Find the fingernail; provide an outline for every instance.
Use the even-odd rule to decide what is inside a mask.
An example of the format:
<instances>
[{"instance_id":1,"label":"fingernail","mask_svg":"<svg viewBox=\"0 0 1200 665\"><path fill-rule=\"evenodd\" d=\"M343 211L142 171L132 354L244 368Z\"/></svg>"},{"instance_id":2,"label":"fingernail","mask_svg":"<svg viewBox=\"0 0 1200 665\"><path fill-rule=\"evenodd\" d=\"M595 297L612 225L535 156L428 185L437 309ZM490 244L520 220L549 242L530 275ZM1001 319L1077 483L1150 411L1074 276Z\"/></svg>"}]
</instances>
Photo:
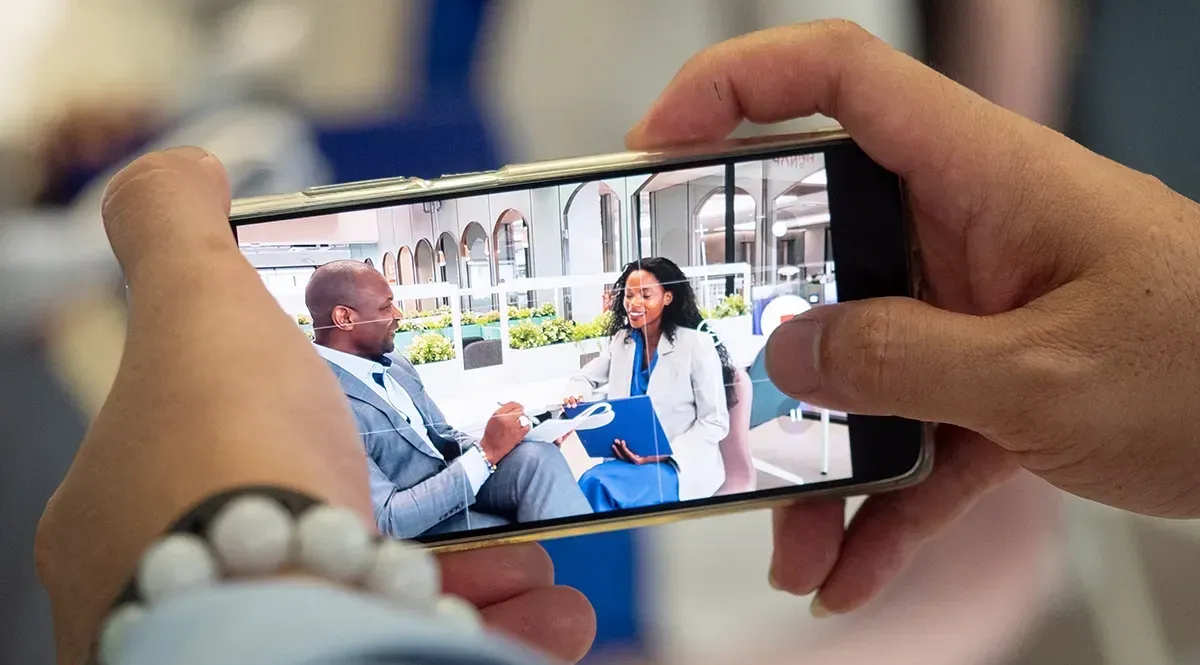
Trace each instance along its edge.
<instances>
[{"instance_id":1,"label":"fingernail","mask_svg":"<svg viewBox=\"0 0 1200 665\"><path fill-rule=\"evenodd\" d=\"M202 148L194 146L181 146L168 149L163 152L182 157L196 161L201 161L209 158L213 158L213 154Z\"/></svg>"},{"instance_id":2,"label":"fingernail","mask_svg":"<svg viewBox=\"0 0 1200 665\"><path fill-rule=\"evenodd\" d=\"M784 590L781 586L776 579L775 574L773 566L769 571L768 577L768 581L769 585L773 590L783 592Z\"/></svg>"},{"instance_id":3,"label":"fingernail","mask_svg":"<svg viewBox=\"0 0 1200 665\"><path fill-rule=\"evenodd\" d=\"M810 612L813 617L819 619L828 618L834 616L834 613L827 609L822 603L818 594L813 597L810 606Z\"/></svg>"},{"instance_id":4,"label":"fingernail","mask_svg":"<svg viewBox=\"0 0 1200 665\"><path fill-rule=\"evenodd\" d=\"M793 396L806 395L821 388L819 360L820 352L821 324L819 320L807 318L795 318L782 324L771 334L766 346L766 368L772 383L785 392Z\"/></svg>"}]
</instances>

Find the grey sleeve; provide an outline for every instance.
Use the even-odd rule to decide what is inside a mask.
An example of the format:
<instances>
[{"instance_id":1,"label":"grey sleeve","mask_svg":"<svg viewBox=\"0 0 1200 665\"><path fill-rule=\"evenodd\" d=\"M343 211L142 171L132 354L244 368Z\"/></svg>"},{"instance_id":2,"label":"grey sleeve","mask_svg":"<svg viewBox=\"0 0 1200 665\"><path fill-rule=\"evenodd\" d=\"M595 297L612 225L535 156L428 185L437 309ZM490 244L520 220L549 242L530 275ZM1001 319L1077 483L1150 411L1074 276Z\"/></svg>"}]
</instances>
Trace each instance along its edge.
<instances>
[{"instance_id":1,"label":"grey sleeve","mask_svg":"<svg viewBox=\"0 0 1200 665\"><path fill-rule=\"evenodd\" d=\"M115 665L226 665L233 662L265 665L548 665L548 661L519 645L489 633L473 634L348 589L298 580L273 580L230 584L193 592L154 608L129 630Z\"/></svg>"},{"instance_id":2,"label":"grey sleeve","mask_svg":"<svg viewBox=\"0 0 1200 665\"><path fill-rule=\"evenodd\" d=\"M375 461L369 458L369 477L371 496L378 528L384 534L397 539L414 538L441 522L473 505L476 498L461 460L456 460L439 473L407 489L396 486L379 468Z\"/></svg>"}]
</instances>

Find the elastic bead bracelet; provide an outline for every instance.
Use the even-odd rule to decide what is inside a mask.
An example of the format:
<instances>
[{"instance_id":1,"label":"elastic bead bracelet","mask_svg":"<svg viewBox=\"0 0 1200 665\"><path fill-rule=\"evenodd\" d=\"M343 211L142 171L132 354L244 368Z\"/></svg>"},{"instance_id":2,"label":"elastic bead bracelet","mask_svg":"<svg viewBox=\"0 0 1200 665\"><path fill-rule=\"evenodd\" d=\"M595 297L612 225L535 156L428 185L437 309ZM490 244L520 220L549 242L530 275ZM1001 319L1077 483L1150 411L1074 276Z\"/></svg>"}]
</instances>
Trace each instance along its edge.
<instances>
[{"instance_id":1,"label":"elastic bead bracelet","mask_svg":"<svg viewBox=\"0 0 1200 665\"><path fill-rule=\"evenodd\" d=\"M286 572L301 572L373 593L407 609L431 613L464 629L479 630L482 624L476 608L460 598L441 594L440 568L431 554L417 545L375 536L352 509L317 502L306 496L283 489L266 487L234 490L209 499L191 511L145 550L133 579L118 598L105 621L94 651L96 665L118 665L126 635L154 606L230 578L260 578Z\"/></svg>"}]
</instances>

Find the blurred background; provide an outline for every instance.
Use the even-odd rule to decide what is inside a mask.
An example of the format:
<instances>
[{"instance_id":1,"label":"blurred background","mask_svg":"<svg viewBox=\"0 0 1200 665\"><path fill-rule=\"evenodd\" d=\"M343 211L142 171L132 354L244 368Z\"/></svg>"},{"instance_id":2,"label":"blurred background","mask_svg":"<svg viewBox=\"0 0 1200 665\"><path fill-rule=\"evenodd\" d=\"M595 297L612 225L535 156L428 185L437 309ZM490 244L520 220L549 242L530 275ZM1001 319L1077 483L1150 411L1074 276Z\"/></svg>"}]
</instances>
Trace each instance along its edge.
<instances>
[{"instance_id":1,"label":"blurred background","mask_svg":"<svg viewBox=\"0 0 1200 665\"><path fill-rule=\"evenodd\" d=\"M38 516L106 391L123 344L119 279L98 223L98 200L107 178L136 155L165 145L196 144L212 150L228 165L237 197L286 191L318 184L401 175L430 176L498 167L502 163L619 150L623 135L690 55L708 45L754 29L826 17L847 17L997 102L1060 130L1107 156L1153 174L1194 199L1200 196L1200 130L1194 118L1200 99L1200 3L1084 0L354 0L6 0L0 31L0 526L0 663L52 663L48 604L34 577L31 544ZM983 500L960 524L928 544L923 556L885 596L854 616L820 621L809 618L806 602L768 589L770 515L760 512L548 543L561 581L586 591L600 615L594 663L896 663L1013 664L1055 662L1090 664L1200 662L1200 639L1191 619L1200 608L1200 579L1188 572L1200 551L1200 530L1189 523L1134 518L1061 495L1026 477ZM828 123L814 118L772 132Z\"/></svg>"}]
</instances>

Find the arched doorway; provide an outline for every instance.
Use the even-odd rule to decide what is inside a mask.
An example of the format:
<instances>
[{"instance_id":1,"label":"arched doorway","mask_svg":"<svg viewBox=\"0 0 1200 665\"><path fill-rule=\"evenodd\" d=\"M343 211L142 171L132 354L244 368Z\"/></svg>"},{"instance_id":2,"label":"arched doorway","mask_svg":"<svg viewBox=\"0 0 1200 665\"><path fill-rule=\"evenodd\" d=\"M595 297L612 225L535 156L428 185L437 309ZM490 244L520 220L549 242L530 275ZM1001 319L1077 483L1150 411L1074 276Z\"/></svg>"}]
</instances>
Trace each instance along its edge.
<instances>
[{"instance_id":1,"label":"arched doorway","mask_svg":"<svg viewBox=\"0 0 1200 665\"><path fill-rule=\"evenodd\" d=\"M492 286L494 272L491 261L492 254L488 234L479 222L471 222L464 229L460 245L460 251L463 258L463 268L460 272L460 286L466 288L475 288ZM488 311L493 305L493 298L486 296L475 296L470 298L466 308L481 313Z\"/></svg>"},{"instance_id":2,"label":"arched doorway","mask_svg":"<svg viewBox=\"0 0 1200 665\"><path fill-rule=\"evenodd\" d=\"M604 272L616 272L620 270L623 264L622 247L622 225L620 200L615 191L605 183L599 183L599 199L601 234L601 242L604 268Z\"/></svg>"},{"instance_id":3,"label":"arched doorway","mask_svg":"<svg viewBox=\"0 0 1200 665\"><path fill-rule=\"evenodd\" d=\"M412 285L416 283L415 276L413 255L411 250L406 246L399 248L397 256L398 283L401 285ZM404 300L402 306L406 312L411 312L416 310L416 303L412 300Z\"/></svg>"},{"instance_id":4,"label":"arched doorway","mask_svg":"<svg viewBox=\"0 0 1200 665\"><path fill-rule=\"evenodd\" d=\"M397 277L396 262L394 256L389 252L385 252L382 260L383 266L383 273L388 283L393 285L397 283Z\"/></svg>"},{"instance_id":5,"label":"arched doorway","mask_svg":"<svg viewBox=\"0 0 1200 665\"><path fill-rule=\"evenodd\" d=\"M532 255L530 229L522 214L518 210L510 208L502 213L494 225L492 239L495 272L494 276L496 284L532 277ZM517 293L509 292L507 296L509 305L520 307L529 307L533 305L534 296L533 292Z\"/></svg>"},{"instance_id":6,"label":"arched doorway","mask_svg":"<svg viewBox=\"0 0 1200 665\"><path fill-rule=\"evenodd\" d=\"M824 274L827 256L831 258L831 249L826 241L830 222L827 190L825 184L812 184L803 181L790 187L774 199L771 214L769 238L774 246L769 254L773 260L772 271L778 279L778 270L785 267L799 268L798 277L803 279Z\"/></svg>"},{"instance_id":7,"label":"arched doorway","mask_svg":"<svg viewBox=\"0 0 1200 665\"><path fill-rule=\"evenodd\" d=\"M733 222L734 244L734 254L726 257L726 197L724 188L718 188L701 198L694 211L692 228L697 237L692 244L691 254L696 265L713 265L743 262L756 266L757 201L741 187L734 189L733 198L734 218Z\"/></svg>"},{"instance_id":8,"label":"arched doorway","mask_svg":"<svg viewBox=\"0 0 1200 665\"><path fill-rule=\"evenodd\" d=\"M458 240L449 232L443 232L436 241L435 261L437 281L461 286L460 277L460 252ZM442 304L449 306L449 298L440 300Z\"/></svg>"},{"instance_id":9,"label":"arched doorway","mask_svg":"<svg viewBox=\"0 0 1200 665\"><path fill-rule=\"evenodd\" d=\"M421 239L416 245L414 254L415 268L415 284L429 284L435 282L435 266L434 255L431 243L426 239ZM428 311L436 308L436 301L432 298L425 298L418 301L417 306L421 311Z\"/></svg>"}]
</instances>

